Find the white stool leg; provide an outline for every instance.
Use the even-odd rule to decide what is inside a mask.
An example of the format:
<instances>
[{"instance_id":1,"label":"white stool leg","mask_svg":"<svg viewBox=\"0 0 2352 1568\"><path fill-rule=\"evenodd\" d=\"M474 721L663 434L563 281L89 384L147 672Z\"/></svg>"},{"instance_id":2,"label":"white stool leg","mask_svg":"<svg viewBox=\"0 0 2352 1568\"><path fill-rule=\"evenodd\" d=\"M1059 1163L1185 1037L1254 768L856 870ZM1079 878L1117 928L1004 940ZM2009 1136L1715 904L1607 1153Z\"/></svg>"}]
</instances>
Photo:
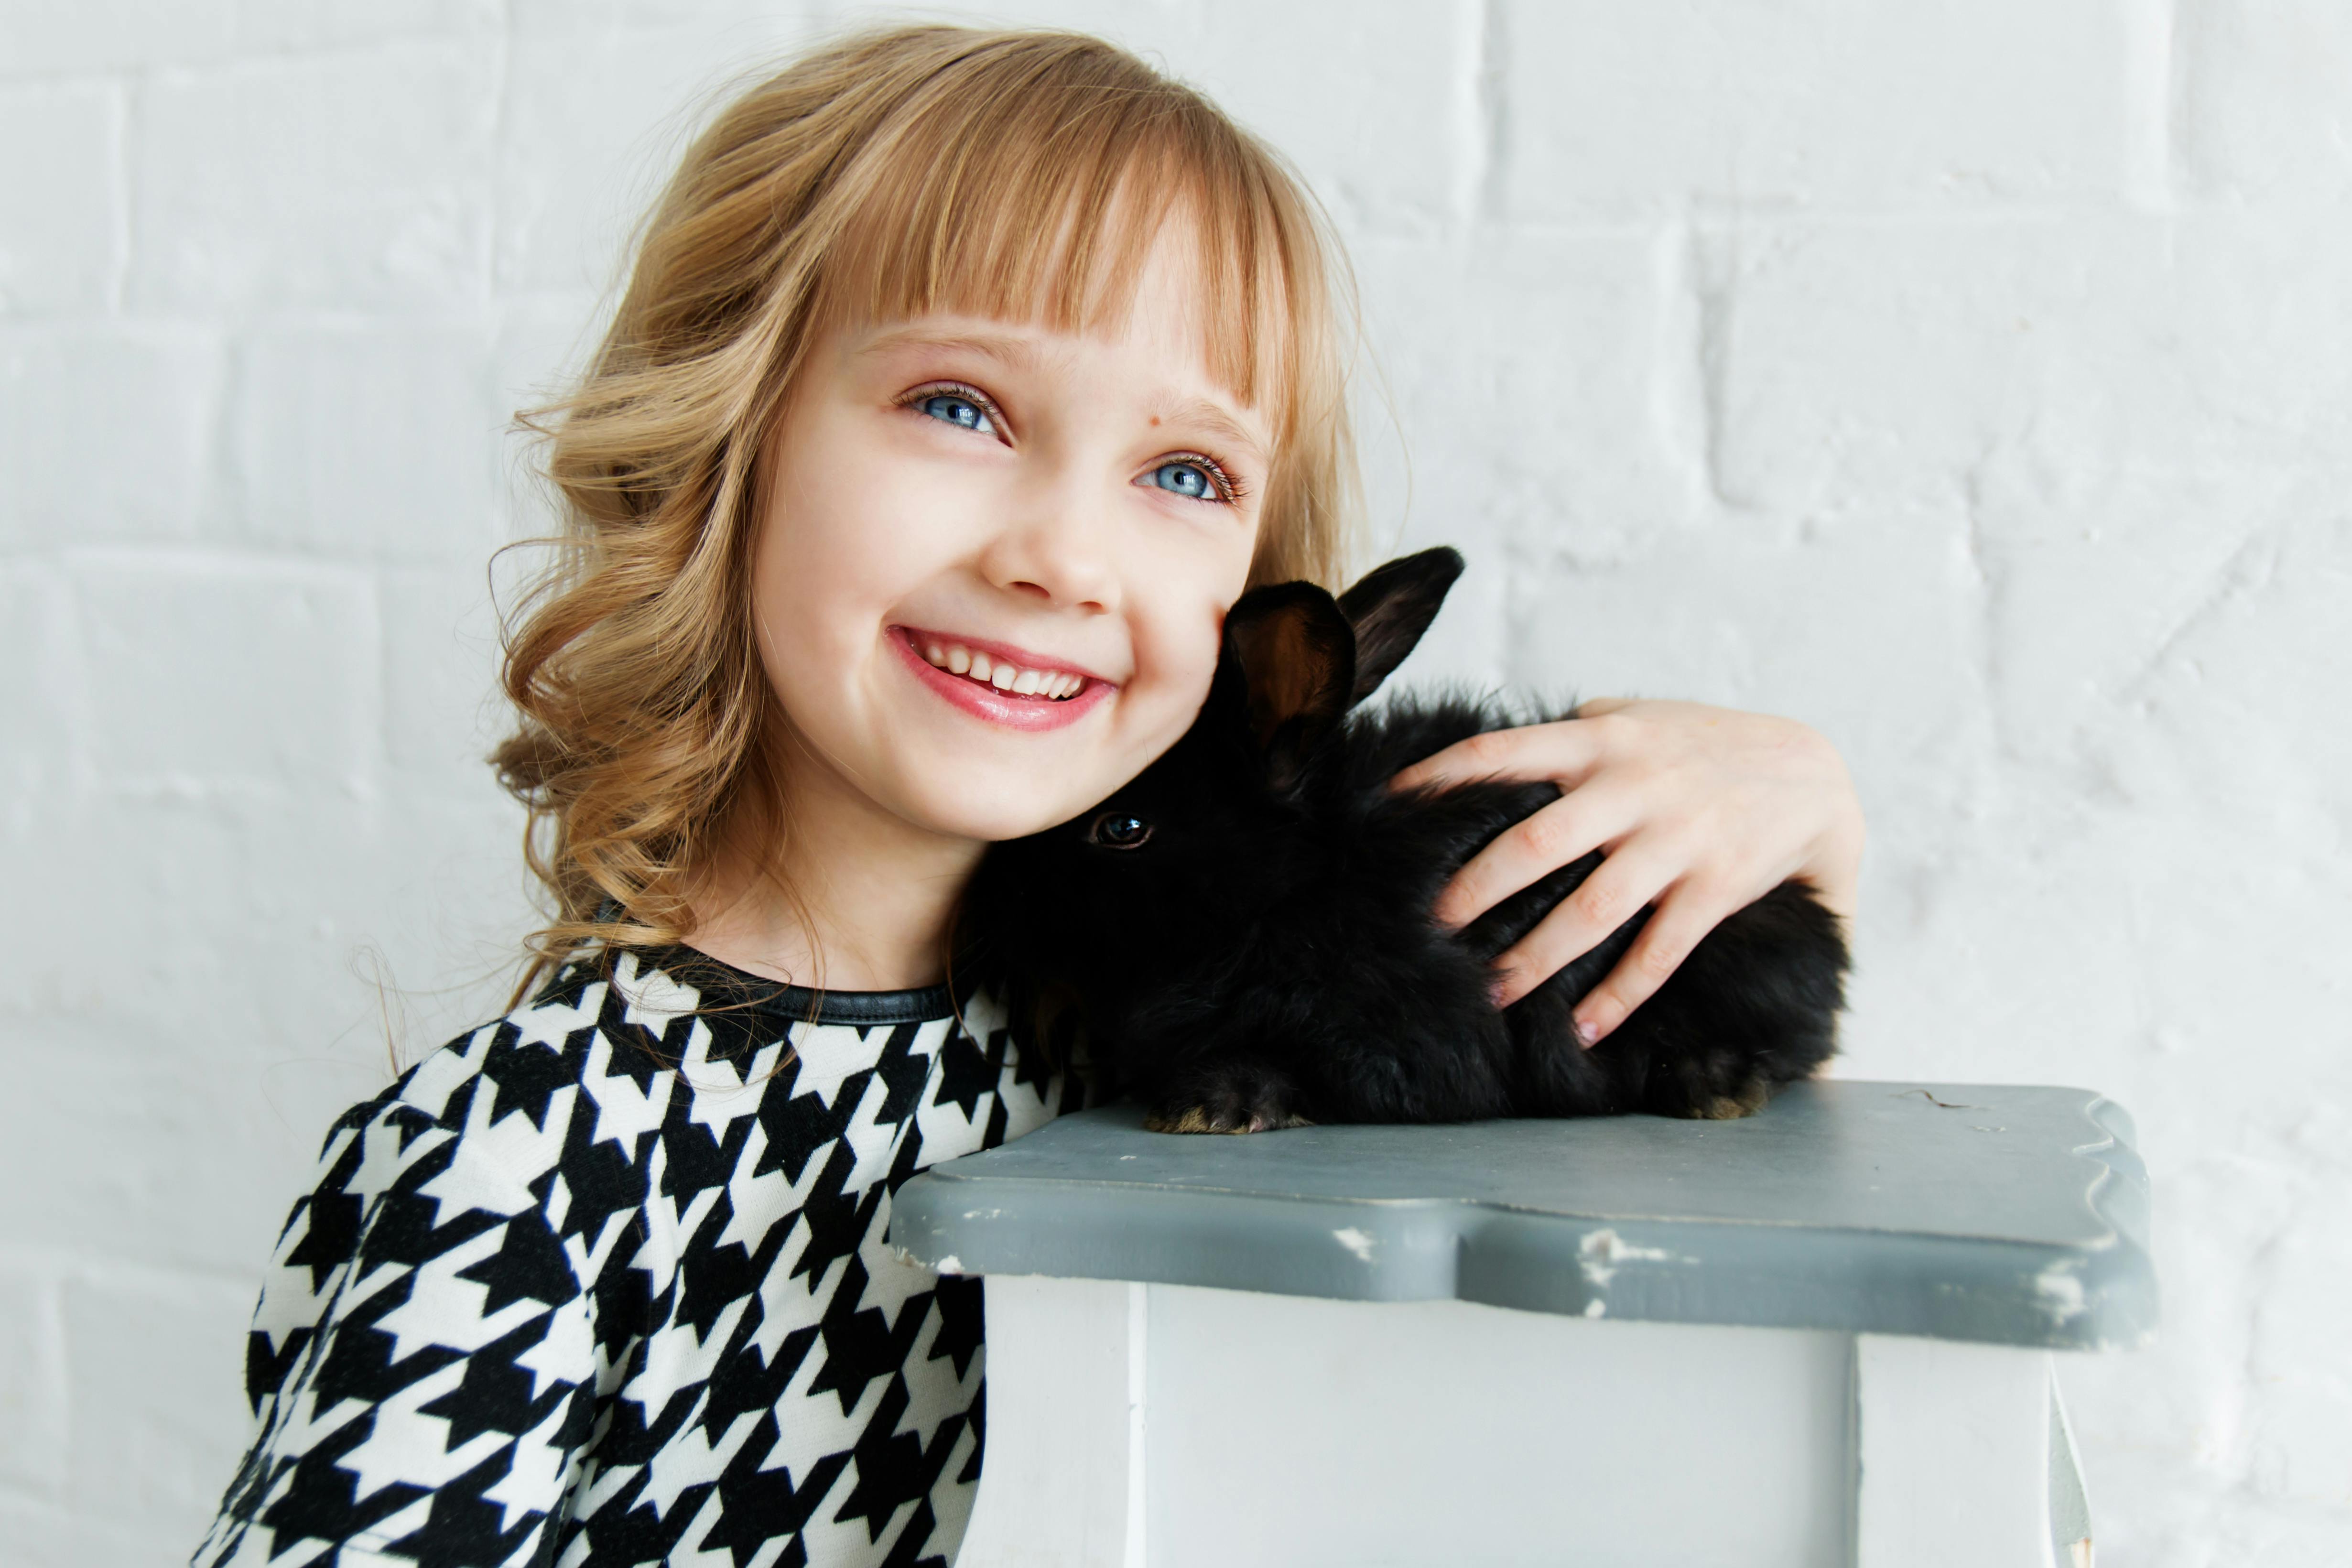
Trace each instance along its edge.
<instances>
[{"instance_id":1,"label":"white stool leg","mask_svg":"<svg viewBox=\"0 0 2352 1568\"><path fill-rule=\"evenodd\" d=\"M1129 1282L998 1276L985 1281L987 1410L983 1469L957 1568L1142 1568L1144 1286Z\"/></svg>"},{"instance_id":2,"label":"white stool leg","mask_svg":"<svg viewBox=\"0 0 2352 1568\"><path fill-rule=\"evenodd\" d=\"M1863 1333L1856 1337L1855 1563L1860 1568L2075 1568L2074 1540L2083 1541L2078 1558L2088 1568L2087 1520L2077 1479L2069 1500L2053 1480L2074 1476L2070 1446L2062 1466L2052 1446L2053 1433L2064 1430L2055 1406L2049 1353L2045 1351ZM2053 1536L2078 1521L2083 1533L2067 1541L2067 1559L2053 1552Z\"/></svg>"},{"instance_id":3,"label":"white stool leg","mask_svg":"<svg viewBox=\"0 0 2352 1568\"><path fill-rule=\"evenodd\" d=\"M2051 1520L2053 1555L2062 1568L2095 1568L2090 1508L2069 1421L2062 1400L2053 1367L2049 1389Z\"/></svg>"}]
</instances>

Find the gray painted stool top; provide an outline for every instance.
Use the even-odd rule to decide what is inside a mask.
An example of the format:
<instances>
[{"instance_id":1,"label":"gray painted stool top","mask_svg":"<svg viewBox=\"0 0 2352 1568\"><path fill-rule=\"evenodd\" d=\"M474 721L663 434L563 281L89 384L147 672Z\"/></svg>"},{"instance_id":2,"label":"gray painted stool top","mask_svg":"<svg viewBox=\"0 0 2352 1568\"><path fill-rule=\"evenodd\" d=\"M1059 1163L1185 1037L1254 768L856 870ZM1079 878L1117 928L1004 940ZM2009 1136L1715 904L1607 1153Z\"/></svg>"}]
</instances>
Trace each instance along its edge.
<instances>
[{"instance_id":1,"label":"gray painted stool top","mask_svg":"<svg viewBox=\"0 0 2352 1568\"><path fill-rule=\"evenodd\" d=\"M1358 1300L1455 1299L1584 1317L1836 1329L2070 1349L2138 1343L2158 1320L2157 1286L2147 1242L2148 1188L2127 1113L2088 1090L1825 1081L1791 1086L1758 1115L1727 1123L1638 1116L1412 1126L1315 1126L1244 1136L1153 1134L1125 1104L1070 1115L1000 1148L943 1163L907 1182L894 1199L892 1242L940 1271L1143 1281Z\"/></svg>"}]
</instances>

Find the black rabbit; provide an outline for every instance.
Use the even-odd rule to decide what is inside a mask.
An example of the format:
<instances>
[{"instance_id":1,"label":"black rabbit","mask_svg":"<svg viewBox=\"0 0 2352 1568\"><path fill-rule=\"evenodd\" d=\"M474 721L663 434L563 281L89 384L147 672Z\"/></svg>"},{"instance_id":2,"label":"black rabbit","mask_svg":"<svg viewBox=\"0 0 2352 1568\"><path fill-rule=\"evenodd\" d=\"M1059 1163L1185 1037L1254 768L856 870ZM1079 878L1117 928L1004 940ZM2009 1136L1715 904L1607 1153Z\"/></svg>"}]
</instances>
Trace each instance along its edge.
<instances>
[{"instance_id":1,"label":"black rabbit","mask_svg":"<svg viewBox=\"0 0 2352 1568\"><path fill-rule=\"evenodd\" d=\"M1463 565L1454 550L1439 549L1386 564L1339 598L1304 582L1247 592L1230 612L1212 692L1192 728L1131 784L1069 823L991 849L965 901L964 943L1001 977L1013 1007L1049 1049L1083 1035L1098 1077L1140 1099L1157 1130L1244 1133L1309 1123L1451 1121L1505 1115L1658 1114L1720 1118L1752 1113L1780 1085L1809 1074L1832 1054L1848 954L1837 921L1801 883L1789 882L1721 923L1656 992L1595 1049L1579 1047L1570 1009L1628 948L1647 911L1507 1009L1491 1005L1488 965L1595 869L1598 852L1546 877L1457 933L1437 925L1428 912L1451 874L1496 835L1559 795L1553 785L1496 781L1401 795L1385 788L1394 772L1464 737L1513 722L1490 703L1407 698L1350 716L1422 637Z\"/></svg>"}]
</instances>

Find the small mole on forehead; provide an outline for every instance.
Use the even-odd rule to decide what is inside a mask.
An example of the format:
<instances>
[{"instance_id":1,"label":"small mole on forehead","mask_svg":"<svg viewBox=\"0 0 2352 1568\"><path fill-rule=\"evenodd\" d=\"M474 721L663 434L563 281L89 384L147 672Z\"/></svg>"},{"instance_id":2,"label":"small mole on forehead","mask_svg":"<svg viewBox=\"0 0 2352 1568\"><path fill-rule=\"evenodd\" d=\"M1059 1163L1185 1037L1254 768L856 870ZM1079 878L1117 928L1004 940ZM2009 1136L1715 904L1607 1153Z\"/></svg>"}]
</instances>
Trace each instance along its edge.
<instances>
[{"instance_id":1,"label":"small mole on forehead","mask_svg":"<svg viewBox=\"0 0 2352 1568\"><path fill-rule=\"evenodd\" d=\"M1161 421L1160 416L1155 415L1150 417L1150 423L1155 427L1160 424Z\"/></svg>"}]
</instances>

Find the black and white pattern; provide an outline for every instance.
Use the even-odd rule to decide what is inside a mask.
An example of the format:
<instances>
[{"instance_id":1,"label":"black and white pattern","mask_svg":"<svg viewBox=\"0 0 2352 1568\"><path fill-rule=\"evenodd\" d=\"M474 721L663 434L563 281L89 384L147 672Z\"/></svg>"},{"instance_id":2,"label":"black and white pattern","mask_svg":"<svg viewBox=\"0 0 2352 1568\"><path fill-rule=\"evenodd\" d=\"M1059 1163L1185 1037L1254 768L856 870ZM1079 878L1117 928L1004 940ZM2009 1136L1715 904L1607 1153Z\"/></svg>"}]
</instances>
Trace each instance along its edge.
<instances>
[{"instance_id":1,"label":"black and white pattern","mask_svg":"<svg viewBox=\"0 0 2352 1568\"><path fill-rule=\"evenodd\" d=\"M982 1373L981 1285L908 1264L886 1245L890 1193L921 1167L1016 1136L1076 1104L1073 1082L1020 1052L986 997L954 1009L948 990L822 995L761 984L695 954L669 951L574 967L533 1002L444 1048L332 1128L315 1191L297 1204L280 1239L249 1337L247 1382L260 1429L194 1562L215 1565L753 1565L942 1564L954 1557L979 1472Z\"/></svg>"}]
</instances>

